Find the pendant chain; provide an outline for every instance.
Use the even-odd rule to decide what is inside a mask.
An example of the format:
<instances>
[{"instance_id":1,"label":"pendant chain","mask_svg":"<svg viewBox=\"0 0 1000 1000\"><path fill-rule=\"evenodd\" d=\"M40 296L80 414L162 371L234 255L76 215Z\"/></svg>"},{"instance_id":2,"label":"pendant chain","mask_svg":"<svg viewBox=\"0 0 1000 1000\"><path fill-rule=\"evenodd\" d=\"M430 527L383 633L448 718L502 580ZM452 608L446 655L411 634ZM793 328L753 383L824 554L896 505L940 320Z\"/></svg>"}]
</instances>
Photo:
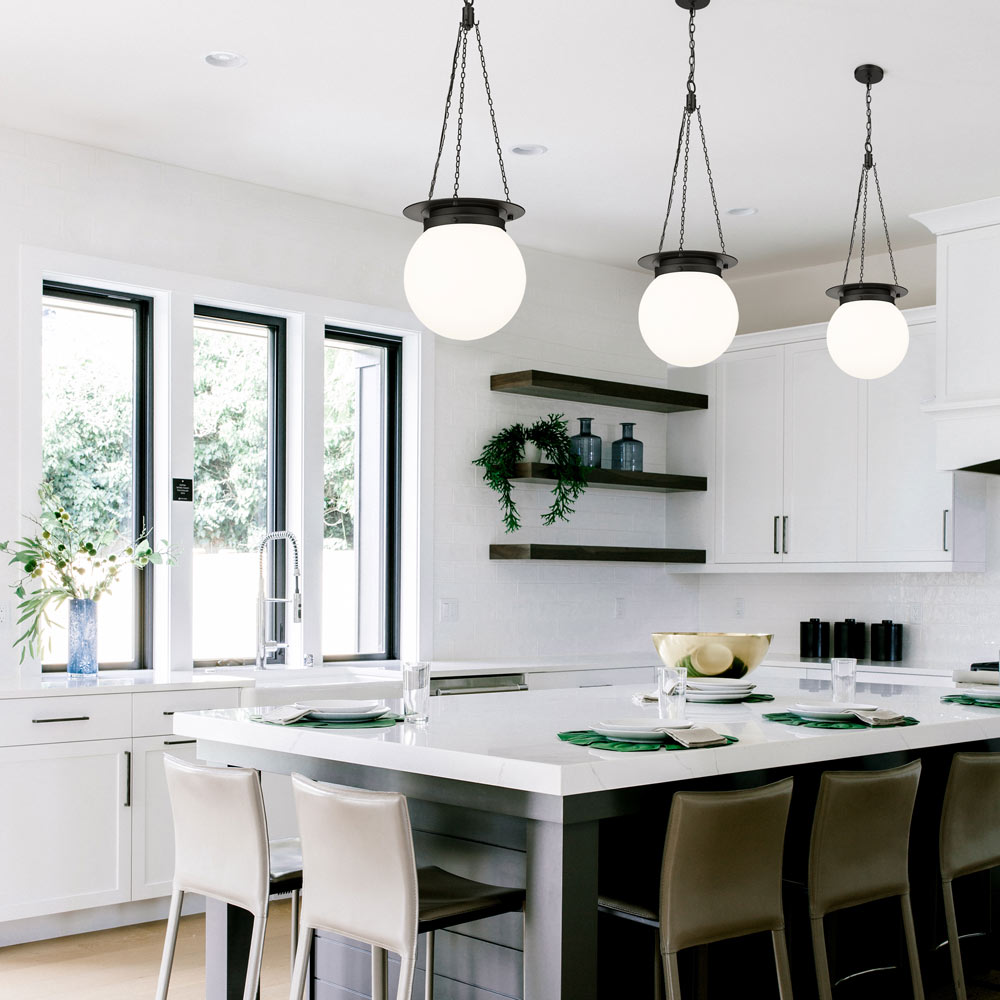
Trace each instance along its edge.
<instances>
[{"instance_id":1,"label":"pendant chain","mask_svg":"<svg viewBox=\"0 0 1000 1000\"><path fill-rule=\"evenodd\" d=\"M864 147L865 153L858 190L848 253L844 271L843 284L848 284L848 274L857 238L858 219L861 218L861 229L859 249L859 282L864 282L869 188L869 178L874 177L875 186L894 284L898 284L897 273L878 174L877 166L874 160L872 138L872 82L866 84L866 137Z\"/></svg>"},{"instance_id":2,"label":"pendant chain","mask_svg":"<svg viewBox=\"0 0 1000 1000\"><path fill-rule=\"evenodd\" d=\"M697 98L697 87L695 78L696 62L695 29L695 10L692 5L689 16L688 32L689 38L689 72L686 84L687 95L679 132L677 148L672 172L668 203L659 241L659 252L663 252L668 224L673 207L679 169L683 153L683 170L681 176L681 196L678 250L684 250L688 187L691 125L691 118L696 116L721 251L726 254L726 249L701 110Z\"/></svg>"},{"instance_id":3,"label":"pendant chain","mask_svg":"<svg viewBox=\"0 0 1000 1000\"><path fill-rule=\"evenodd\" d=\"M474 29L503 187L505 201L510 201L510 194L488 74L480 29L471 0L464 0L463 12L454 51L438 148L427 200L433 200L440 166L445 146L456 80L460 83L456 119L456 142L453 198L457 199L459 194L467 67L468 32Z\"/></svg>"}]
</instances>

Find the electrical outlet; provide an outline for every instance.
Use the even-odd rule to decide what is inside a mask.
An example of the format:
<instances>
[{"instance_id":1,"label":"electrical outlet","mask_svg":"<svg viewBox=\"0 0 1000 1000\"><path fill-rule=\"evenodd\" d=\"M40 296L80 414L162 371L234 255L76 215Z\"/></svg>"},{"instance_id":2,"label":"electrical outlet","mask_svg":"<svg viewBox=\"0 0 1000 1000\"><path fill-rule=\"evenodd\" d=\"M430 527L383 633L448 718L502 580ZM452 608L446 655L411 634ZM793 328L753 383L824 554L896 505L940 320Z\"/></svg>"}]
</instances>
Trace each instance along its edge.
<instances>
[{"instance_id":1,"label":"electrical outlet","mask_svg":"<svg viewBox=\"0 0 1000 1000\"><path fill-rule=\"evenodd\" d=\"M455 599L441 599L439 602L439 622L443 623L448 622L455 622L459 620L459 602Z\"/></svg>"},{"instance_id":2,"label":"electrical outlet","mask_svg":"<svg viewBox=\"0 0 1000 1000\"><path fill-rule=\"evenodd\" d=\"M741 597L737 597L735 600L734 610L734 614L737 619L741 619L745 617L745 609L746 611L745 599Z\"/></svg>"},{"instance_id":3,"label":"electrical outlet","mask_svg":"<svg viewBox=\"0 0 1000 1000\"><path fill-rule=\"evenodd\" d=\"M922 605L918 604L910 604L908 610L909 624L920 624L922 619Z\"/></svg>"},{"instance_id":4,"label":"electrical outlet","mask_svg":"<svg viewBox=\"0 0 1000 1000\"><path fill-rule=\"evenodd\" d=\"M614 610L613 617L617 620L625 619L625 599L622 597L616 597L614 603Z\"/></svg>"}]
</instances>

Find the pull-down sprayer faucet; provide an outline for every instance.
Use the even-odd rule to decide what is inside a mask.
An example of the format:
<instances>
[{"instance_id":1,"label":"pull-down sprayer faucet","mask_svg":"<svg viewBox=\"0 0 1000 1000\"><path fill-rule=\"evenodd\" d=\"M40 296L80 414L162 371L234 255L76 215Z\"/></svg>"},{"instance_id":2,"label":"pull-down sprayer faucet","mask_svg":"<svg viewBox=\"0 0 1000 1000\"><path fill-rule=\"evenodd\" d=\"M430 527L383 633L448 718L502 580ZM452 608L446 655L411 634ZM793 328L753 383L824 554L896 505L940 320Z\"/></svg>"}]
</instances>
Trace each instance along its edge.
<instances>
[{"instance_id":1,"label":"pull-down sprayer faucet","mask_svg":"<svg viewBox=\"0 0 1000 1000\"><path fill-rule=\"evenodd\" d=\"M267 619L266 608L268 604L292 604L292 623L302 623L302 600L300 584L299 551L296 537L291 531L272 531L264 536L258 548L259 564L259 579L257 609L257 648L255 664L256 669L265 669L268 651L288 648L289 643L285 641L267 640ZM294 588L292 597L267 596L265 574L265 551L268 545L281 540L290 540L293 551L293 566Z\"/></svg>"}]
</instances>

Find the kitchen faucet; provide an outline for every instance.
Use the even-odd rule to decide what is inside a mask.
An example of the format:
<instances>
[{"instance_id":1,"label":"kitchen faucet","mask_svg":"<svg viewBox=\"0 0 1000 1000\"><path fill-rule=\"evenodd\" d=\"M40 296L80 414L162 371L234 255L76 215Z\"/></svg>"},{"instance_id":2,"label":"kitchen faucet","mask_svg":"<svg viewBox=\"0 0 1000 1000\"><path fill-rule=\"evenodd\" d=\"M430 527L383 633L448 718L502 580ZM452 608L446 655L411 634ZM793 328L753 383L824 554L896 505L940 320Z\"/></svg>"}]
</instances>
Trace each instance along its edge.
<instances>
[{"instance_id":1,"label":"kitchen faucet","mask_svg":"<svg viewBox=\"0 0 1000 1000\"><path fill-rule=\"evenodd\" d=\"M271 532L265 535L258 548L259 564L259 579L257 609L257 638L255 668L265 669L268 652L272 650L287 649L290 643L267 638L267 621L266 608L268 604L292 604L292 622L302 623L302 601L300 585L299 551L296 537L292 532L281 530ZM293 553L294 592L292 598L267 595L265 579L265 550L269 544L286 539L291 542Z\"/></svg>"}]
</instances>

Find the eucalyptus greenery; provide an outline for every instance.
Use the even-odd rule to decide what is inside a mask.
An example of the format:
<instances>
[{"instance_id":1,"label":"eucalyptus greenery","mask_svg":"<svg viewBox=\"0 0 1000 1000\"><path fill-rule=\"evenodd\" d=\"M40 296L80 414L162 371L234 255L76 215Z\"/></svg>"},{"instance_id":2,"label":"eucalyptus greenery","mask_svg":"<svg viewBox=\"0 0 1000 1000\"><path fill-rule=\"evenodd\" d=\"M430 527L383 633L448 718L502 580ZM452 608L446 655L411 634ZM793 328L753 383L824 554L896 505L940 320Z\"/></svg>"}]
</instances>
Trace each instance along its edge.
<instances>
[{"instance_id":1,"label":"eucalyptus greenery","mask_svg":"<svg viewBox=\"0 0 1000 1000\"><path fill-rule=\"evenodd\" d=\"M512 493L511 477L515 475L515 466L523 457L526 443L535 444L554 467L557 479L552 490L553 500L547 512L541 516L544 525L550 526L557 520L567 520L574 510L573 503L586 489L586 468L572 449L565 418L560 414L551 414L531 425L515 424L499 432L491 438L474 464L484 469L483 481L498 494L507 533L515 531L522 525Z\"/></svg>"},{"instance_id":2,"label":"eucalyptus greenery","mask_svg":"<svg viewBox=\"0 0 1000 1000\"><path fill-rule=\"evenodd\" d=\"M77 527L76 521L56 497L49 483L38 489L41 511L39 518L26 518L40 530L35 536L0 542L0 550L11 553L10 565L17 565L23 575L13 589L20 600L18 625L27 625L13 645L22 644L21 663L27 654L35 657L43 646L43 626L54 627L49 612L69 599L98 599L109 591L125 567L143 568L149 564L174 563L174 554L166 541L157 552L146 528L131 542L121 534L118 514L112 515L105 528L96 533Z\"/></svg>"}]
</instances>

